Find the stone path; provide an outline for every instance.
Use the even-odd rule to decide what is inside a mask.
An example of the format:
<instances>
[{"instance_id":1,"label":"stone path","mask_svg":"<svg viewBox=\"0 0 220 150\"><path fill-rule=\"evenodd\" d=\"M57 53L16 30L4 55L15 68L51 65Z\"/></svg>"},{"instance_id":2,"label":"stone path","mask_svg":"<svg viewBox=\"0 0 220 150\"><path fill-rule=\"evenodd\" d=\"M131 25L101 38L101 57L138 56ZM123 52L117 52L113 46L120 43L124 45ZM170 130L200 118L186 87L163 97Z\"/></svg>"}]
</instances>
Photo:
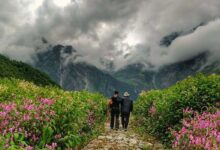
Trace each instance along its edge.
<instances>
[{"instance_id":1,"label":"stone path","mask_svg":"<svg viewBox=\"0 0 220 150\"><path fill-rule=\"evenodd\" d=\"M97 138L92 141L86 146L82 149L85 150L163 150L163 146L162 145L158 143L153 141L154 140L149 140L149 141L141 137L137 134L130 128L128 131L124 131L121 129L117 130L119 131L109 129L109 123L106 123L105 132Z\"/></svg>"}]
</instances>

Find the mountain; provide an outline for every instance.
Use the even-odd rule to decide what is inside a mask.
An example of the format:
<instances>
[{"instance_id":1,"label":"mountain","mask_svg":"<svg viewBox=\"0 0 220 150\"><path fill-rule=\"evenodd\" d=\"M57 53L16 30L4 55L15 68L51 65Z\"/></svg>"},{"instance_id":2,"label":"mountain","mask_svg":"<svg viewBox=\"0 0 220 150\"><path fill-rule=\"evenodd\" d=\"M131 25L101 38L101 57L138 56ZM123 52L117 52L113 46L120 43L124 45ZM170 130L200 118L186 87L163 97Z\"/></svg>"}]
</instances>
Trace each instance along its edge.
<instances>
[{"instance_id":1,"label":"mountain","mask_svg":"<svg viewBox=\"0 0 220 150\"><path fill-rule=\"evenodd\" d=\"M206 74L216 73L219 74L220 72L219 67L220 69L220 62L215 62L208 65L207 64L207 60L209 53L205 52L188 60L168 65L162 67L156 71L152 71L146 70L142 64L134 64L127 66L124 68L114 73L113 75L116 79L121 80L136 87L137 91L155 89L163 89L175 84L177 82L184 79L188 76L194 75L199 72Z\"/></svg>"},{"instance_id":2,"label":"mountain","mask_svg":"<svg viewBox=\"0 0 220 150\"><path fill-rule=\"evenodd\" d=\"M0 78L6 78L10 77L24 80L33 82L34 83L38 85L44 86L48 85L57 86L59 85L57 84L49 78L49 76L42 72L36 69L35 69L29 65L24 63L13 60L11 60L8 58L2 55L0 55Z\"/></svg>"},{"instance_id":3,"label":"mountain","mask_svg":"<svg viewBox=\"0 0 220 150\"><path fill-rule=\"evenodd\" d=\"M162 46L169 47L175 39L179 37L179 36L182 34L178 32L174 32L169 35L164 37L163 37L161 41L160 42L161 47Z\"/></svg>"},{"instance_id":4,"label":"mountain","mask_svg":"<svg viewBox=\"0 0 220 150\"><path fill-rule=\"evenodd\" d=\"M95 67L88 64L75 61L82 56L77 54L77 51L71 46L67 46L58 45L54 46L49 46L47 51L42 51L37 54L37 58L34 64L34 67L38 68L47 74L58 84L66 90L83 90L85 89L94 92L101 92L107 96L111 96L115 89L121 92L127 91L136 97L138 93L135 91L135 87L129 84L122 81L116 79L109 74Z\"/></svg>"},{"instance_id":5,"label":"mountain","mask_svg":"<svg viewBox=\"0 0 220 150\"><path fill-rule=\"evenodd\" d=\"M137 87L137 90L140 91L146 89L150 89L154 87L152 80L153 82L153 76L154 72L152 71L145 71L144 65L140 64L131 64L120 70L112 74L113 76L114 77L119 80L125 82L134 86L135 87Z\"/></svg>"},{"instance_id":6,"label":"mountain","mask_svg":"<svg viewBox=\"0 0 220 150\"><path fill-rule=\"evenodd\" d=\"M170 34L163 37L160 42L160 46L169 47L175 39L180 38L178 37L184 36L190 34L196 30L200 27L205 25L207 24L203 22L199 24L191 29L184 31L179 31L173 32Z\"/></svg>"},{"instance_id":7,"label":"mountain","mask_svg":"<svg viewBox=\"0 0 220 150\"><path fill-rule=\"evenodd\" d=\"M72 46L66 46L60 45L52 46L50 45L46 51L42 51L37 53L37 58L33 66L44 72L48 75L58 84L66 90L86 90L94 92L100 92L109 97L115 90L119 90L121 92L127 91L130 92L134 99L135 99L142 90L159 89L167 88L172 85L181 80L185 79L187 76L194 75L199 72L202 72L206 74L219 73L220 62L214 62L207 65L209 54L210 53L206 52L202 53L188 60L183 61L176 63L163 66L157 70L146 70L145 66L141 64L132 64L127 66L122 69L115 72L106 72L86 63L81 62L77 61L81 56L77 52ZM113 67L113 63L104 63L109 64L109 67ZM168 41L167 47L169 43Z\"/></svg>"}]
</instances>

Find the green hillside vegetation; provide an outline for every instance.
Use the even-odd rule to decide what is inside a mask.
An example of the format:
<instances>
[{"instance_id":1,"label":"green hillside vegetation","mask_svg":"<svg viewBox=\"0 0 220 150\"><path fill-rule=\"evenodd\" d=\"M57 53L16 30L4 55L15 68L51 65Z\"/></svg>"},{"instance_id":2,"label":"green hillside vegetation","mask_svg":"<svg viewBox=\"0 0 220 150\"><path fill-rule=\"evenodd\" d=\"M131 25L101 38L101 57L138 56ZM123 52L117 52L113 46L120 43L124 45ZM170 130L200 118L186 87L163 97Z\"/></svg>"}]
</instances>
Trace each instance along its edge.
<instances>
[{"instance_id":1,"label":"green hillside vegetation","mask_svg":"<svg viewBox=\"0 0 220 150\"><path fill-rule=\"evenodd\" d=\"M43 87L37 86L27 81L14 79L0 79L0 149L59 149L77 149L99 133L105 121L105 114L106 104L105 97L99 94L92 94L86 91L76 92L70 92L51 86Z\"/></svg>"},{"instance_id":2,"label":"green hillside vegetation","mask_svg":"<svg viewBox=\"0 0 220 150\"><path fill-rule=\"evenodd\" d=\"M11 78L23 79L27 81L30 81L38 85L43 86L50 85L54 86L58 86L55 82L50 79L45 73L41 72L27 64L13 60L11 60L4 56L0 55L0 78L8 78L13 77Z\"/></svg>"},{"instance_id":3,"label":"green hillside vegetation","mask_svg":"<svg viewBox=\"0 0 220 150\"><path fill-rule=\"evenodd\" d=\"M183 118L183 109L189 108L200 113L209 109L217 104L220 100L220 75L211 75L207 76L199 74L194 77L189 77L186 79L169 88L162 90L156 90L148 91L141 93L135 105L134 113L137 125L139 125L142 132L150 133L157 136L166 143L171 144L171 138L172 140L170 128L178 130L181 126L181 121Z\"/></svg>"}]
</instances>

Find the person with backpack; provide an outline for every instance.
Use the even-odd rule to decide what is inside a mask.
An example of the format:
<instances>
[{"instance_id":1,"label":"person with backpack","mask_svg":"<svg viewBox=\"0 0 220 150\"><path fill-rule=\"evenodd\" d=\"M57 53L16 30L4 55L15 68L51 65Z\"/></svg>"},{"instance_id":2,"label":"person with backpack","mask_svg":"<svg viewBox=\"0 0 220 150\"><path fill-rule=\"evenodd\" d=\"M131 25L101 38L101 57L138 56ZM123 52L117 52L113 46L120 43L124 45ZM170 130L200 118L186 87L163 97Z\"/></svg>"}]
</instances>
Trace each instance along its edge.
<instances>
[{"instance_id":1,"label":"person with backpack","mask_svg":"<svg viewBox=\"0 0 220 150\"><path fill-rule=\"evenodd\" d=\"M119 96L119 92L117 91L115 91L114 94L110 99L109 104L111 116L110 123L110 128L113 129L115 128L117 131L119 128L119 122L120 106L120 100L121 100Z\"/></svg>"},{"instance_id":2,"label":"person with backpack","mask_svg":"<svg viewBox=\"0 0 220 150\"><path fill-rule=\"evenodd\" d=\"M129 98L130 96L131 95L127 92L125 92L124 95L124 97L121 103L121 116L122 126L125 131L127 131L127 129L129 121L130 114L133 110L133 101Z\"/></svg>"}]
</instances>

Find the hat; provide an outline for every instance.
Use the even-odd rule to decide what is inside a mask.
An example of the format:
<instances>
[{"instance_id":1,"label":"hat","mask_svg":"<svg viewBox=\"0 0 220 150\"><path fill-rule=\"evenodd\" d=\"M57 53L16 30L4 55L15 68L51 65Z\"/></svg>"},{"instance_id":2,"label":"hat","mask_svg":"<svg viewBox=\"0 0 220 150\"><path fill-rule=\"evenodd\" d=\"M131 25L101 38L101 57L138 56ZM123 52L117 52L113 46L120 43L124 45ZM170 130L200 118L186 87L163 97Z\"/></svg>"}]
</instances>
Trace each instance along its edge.
<instances>
[{"instance_id":1,"label":"hat","mask_svg":"<svg viewBox=\"0 0 220 150\"><path fill-rule=\"evenodd\" d=\"M126 97L130 96L131 95L127 92L125 92L124 95Z\"/></svg>"}]
</instances>

